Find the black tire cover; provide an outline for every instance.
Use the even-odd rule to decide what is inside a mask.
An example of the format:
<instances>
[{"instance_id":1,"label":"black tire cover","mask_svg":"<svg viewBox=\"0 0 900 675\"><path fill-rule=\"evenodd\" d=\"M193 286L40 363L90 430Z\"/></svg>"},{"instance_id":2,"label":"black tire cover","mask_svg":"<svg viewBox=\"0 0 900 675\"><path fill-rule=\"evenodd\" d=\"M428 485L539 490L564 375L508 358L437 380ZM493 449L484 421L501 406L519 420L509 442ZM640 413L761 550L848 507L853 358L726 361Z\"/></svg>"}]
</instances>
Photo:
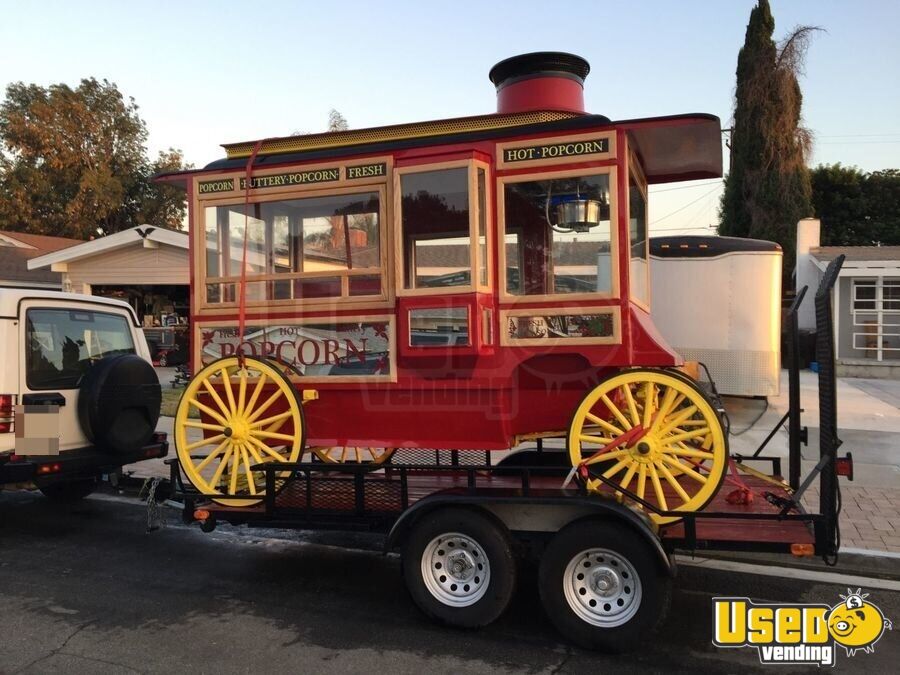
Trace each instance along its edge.
<instances>
[{"instance_id":1,"label":"black tire cover","mask_svg":"<svg viewBox=\"0 0 900 675\"><path fill-rule=\"evenodd\" d=\"M119 454L126 454L138 451L150 441L159 418L161 402L161 390L158 378L152 365L136 355L128 354L106 357L94 364L84 377L80 386L78 402L78 418L85 435L102 451Z\"/></svg>"}]
</instances>

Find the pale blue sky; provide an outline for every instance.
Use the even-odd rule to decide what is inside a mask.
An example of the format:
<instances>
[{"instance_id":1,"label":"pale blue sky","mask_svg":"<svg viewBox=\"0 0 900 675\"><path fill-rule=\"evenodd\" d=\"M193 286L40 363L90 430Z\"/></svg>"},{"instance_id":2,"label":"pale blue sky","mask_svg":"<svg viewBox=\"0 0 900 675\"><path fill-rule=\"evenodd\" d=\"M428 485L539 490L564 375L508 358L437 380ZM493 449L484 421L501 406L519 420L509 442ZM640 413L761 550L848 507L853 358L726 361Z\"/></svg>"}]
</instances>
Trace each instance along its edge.
<instances>
[{"instance_id":1,"label":"pale blue sky","mask_svg":"<svg viewBox=\"0 0 900 675\"><path fill-rule=\"evenodd\" d=\"M593 67L585 88L586 109L616 119L706 111L720 116L725 127L730 116L737 54L754 0L609 2L286 2L208 1L104 2L0 1L0 87L12 81L75 83L86 75L110 79L137 101L149 128L151 152L171 146L183 149L187 159L199 167L223 155L219 143L324 129L330 107L342 111L352 128L493 112L496 98L486 73L495 62L520 52L564 49L586 57ZM841 161L868 170L900 166L900 39L900 3L896 0L827 1L823 0L773 0L777 37L800 23L826 28L813 39L803 80L805 121L817 137L812 163ZM693 231L715 223L720 186L708 181L689 187L667 184L651 191L651 232Z\"/></svg>"}]
</instances>

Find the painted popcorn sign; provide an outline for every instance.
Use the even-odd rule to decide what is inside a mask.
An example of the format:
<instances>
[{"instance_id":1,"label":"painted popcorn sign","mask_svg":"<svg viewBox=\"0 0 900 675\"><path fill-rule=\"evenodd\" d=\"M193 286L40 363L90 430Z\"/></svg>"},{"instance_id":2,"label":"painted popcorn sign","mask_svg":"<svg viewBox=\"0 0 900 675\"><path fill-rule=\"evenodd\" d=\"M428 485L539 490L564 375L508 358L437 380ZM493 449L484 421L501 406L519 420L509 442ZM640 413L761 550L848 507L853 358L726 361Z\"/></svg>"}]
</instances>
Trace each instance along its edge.
<instances>
[{"instance_id":1,"label":"painted popcorn sign","mask_svg":"<svg viewBox=\"0 0 900 675\"><path fill-rule=\"evenodd\" d=\"M277 322L271 325L250 325L245 328L243 340L239 338L237 326L199 326L201 360L204 366L222 357L233 355L239 350L246 355L268 357L294 369L306 377L355 376L371 377L391 375L393 366L391 355L391 325L386 321L364 321L364 322L297 324Z\"/></svg>"}]
</instances>

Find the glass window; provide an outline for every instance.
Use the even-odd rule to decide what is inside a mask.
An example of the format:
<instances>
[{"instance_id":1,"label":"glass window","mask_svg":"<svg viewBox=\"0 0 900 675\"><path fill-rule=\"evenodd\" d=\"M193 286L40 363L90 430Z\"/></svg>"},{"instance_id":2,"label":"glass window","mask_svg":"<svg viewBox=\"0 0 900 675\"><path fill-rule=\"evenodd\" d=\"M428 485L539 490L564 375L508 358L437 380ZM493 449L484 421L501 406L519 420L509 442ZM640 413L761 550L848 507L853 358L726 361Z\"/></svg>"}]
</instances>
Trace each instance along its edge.
<instances>
[{"instance_id":1,"label":"glass window","mask_svg":"<svg viewBox=\"0 0 900 675\"><path fill-rule=\"evenodd\" d=\"M610 187L608 174L602 174L514 183L508 183L504 188L505 211L504 238L505 244L507 292L514 295L536 295L582 293L610 293L612 289L612 261L610 219Z\"/></svg>"},{"instance_id":2,"label":"glass window","mask_svg":"<svg viewBox=\"0 0 900 675\"><path fill-rule=\"evenodd\" d=\"M136 353L128 320L123 316L83 310L41 309L29 309L26 315L26 379L30 389L75 389L93 362L106 356Z\"/></svg>"},{"instance_id":3,"label":"glass window","mask_svg":"<svg viewBox=\"0 0 900 675\"><path fill-rule=\"evenodd\" d=\"M247 232L246 270L248 277L263 275L291 275L291 279L254 282L248 300L266 300L341 297L343 287L348 295L381 295L380 271L381 263L379 194L373 192L275 201L251 204L249 213L245 215L244 204L206 207L207 276L236 279L241 275L245 227ZM211 284L207 297L209 302L235 301L236 284L226 284ZM378 283L357 283L342 285L340 277L360 271L376 271Z\"/></svg>"},{"instance_id":4,"label":"glass window","mask_svg":"<svg viewBox=\"0 0 900 675\"><path fill-rule=\"evenodd\" d=\"M883 310L889 312L900 311L900 280L892 279L883 279L883 286L882 290L883 300Z\"/></svg>"},{"instance_id":5,"label":"glass window","mask_svg":"<svg viewBox=\"0 0 900 675\"><path fill-rule=\"evenodd\" d=\"M450 346L469 345L469 329L468 310L465 306L451 308L430 308L410 309L409 314L409 323L410 329L409 342L410 346Z\"/></svg>"},{"instance_id":6,"label":"glass window","mask_svg":"<svg viewBox=\"0 0 900 675\"><path fill-rule=\"evenodd\" d=\"M631 296L646 305L649 301L648 285L649 281L649 271L647 255L647 204L645 195L632 172L629 178L629 227L630 249L630 270L629 279Z\"/></svg>"},{"instance_id":7,"label":"glass window","mask_svg":"<svg viewBox=\"0 0 900 675\"><path fill-rule=\"evenodd\" d=\"M471 244L469 220L468 168L460 168L401 174L401 221L403 256L403 286L408 289L417 288L467 286L471 284Z\"/></svg>"},{"instance_id":8,"label":"glass window","mask_svg":"<svg viewBox=\"0 0 900 675\"><path fill-rule=\"evenodd\" d=\"M479 272L479 285L488 286L488 256L486 224L487 213L486 212L486 175L484 169L478 168L477 174L478 222Z\"/></svg>"},{"instance_id":9,"label":"glass window","mask_svg":"<svg viewBox=\"0 0 900 675\"><path fill-rule=\"evenodd\" d=\"M853 289L854 310L876 310L876 284L875 280L854 280Z\"/></svg>"},{"instance_id":10,"label":"glass window","mask_svg":"<svg viewBox=\"0 0 900 675\"><path fill-rule=\"evenodd\" d=\"M612 312L597 312L589 314L582 313L570 315L561 314L539 315L516 315L507 317L507 335L510 340L537 340L583 338L612 338L614 334L614 320Z\"/></svg>"}]
</instances>

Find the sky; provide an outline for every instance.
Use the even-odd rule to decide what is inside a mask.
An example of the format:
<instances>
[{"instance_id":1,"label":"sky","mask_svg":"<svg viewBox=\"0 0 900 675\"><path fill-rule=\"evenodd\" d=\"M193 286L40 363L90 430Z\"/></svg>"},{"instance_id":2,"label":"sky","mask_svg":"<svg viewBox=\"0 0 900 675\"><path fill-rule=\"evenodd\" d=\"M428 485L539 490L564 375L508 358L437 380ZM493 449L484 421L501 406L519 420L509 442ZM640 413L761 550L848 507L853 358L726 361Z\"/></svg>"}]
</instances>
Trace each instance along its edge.
<instances>
[{"instance_id":1,"label":"sky","mask_svg":"<svg viewBox=\"0 0 900 675\"><path fill-rule=\"evenodd\" d=\"M75 86L82 77L107 78L135 100L148 127L150 153L174 146L198 167L225 155L219 144L326 129L329 109L337 108L354 128L495 112L495 91L486 74L495 62L516 54L544 50L568 51L585 57L592 65L585 86L586 110L615 120L693 112L713 113L728 127L732 111L736 59L755 0L648 0L625 3L548 1L365 2L207 1L106 2L0 0L0 88L17 81L47 85L61 81ZM804 124L816 135L811 164L841 162L867 171L900 167L900 2L896 0L771 0L777 39L798 25L821 26L810 46L802 80ZM703 233L716 225L721 181L704 181L651 187L650 234Z\"/></svg>"}]
</instances>

